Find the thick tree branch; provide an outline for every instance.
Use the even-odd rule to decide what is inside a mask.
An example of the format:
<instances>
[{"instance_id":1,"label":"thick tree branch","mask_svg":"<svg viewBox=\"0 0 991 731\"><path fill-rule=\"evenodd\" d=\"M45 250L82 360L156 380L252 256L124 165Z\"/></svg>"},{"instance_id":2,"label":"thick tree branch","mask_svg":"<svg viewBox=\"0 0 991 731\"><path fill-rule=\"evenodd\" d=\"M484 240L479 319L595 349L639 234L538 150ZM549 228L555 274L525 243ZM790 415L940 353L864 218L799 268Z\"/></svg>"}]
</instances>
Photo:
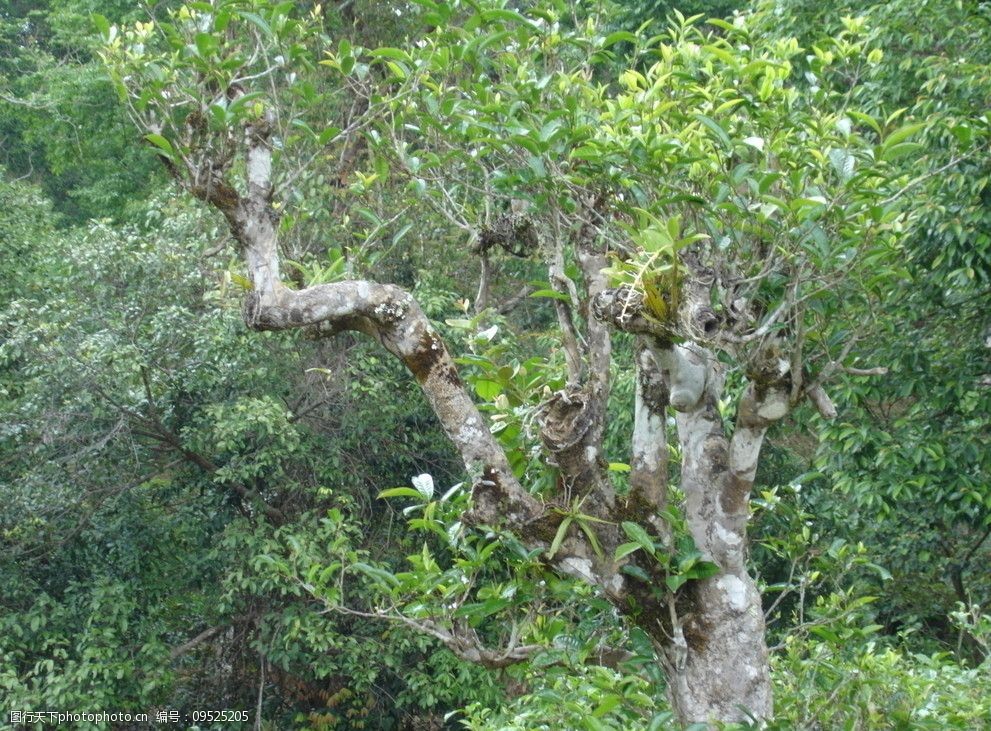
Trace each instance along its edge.
<instances>
[{"instance_id":1,"label":"thick tree branch","mask_svg":"<svg viewBox=\"0 0 991 731\"><path fill-rule=\"evenodd\" d=\"M550 284L560 294L568 297L568 301L556 298L553 301L562 335L562 342L568 373L568 386L576 387L582 382L583 368L583 360L581 355L580 338L574 320L573 314L578 300L574 295L575 286L573 281L566 275L563 248L564 244L558 219L560 215L555 211L553 222L552 249L550 253L549 274Z\"/></svg>"},{"instance_id":2,"label":"thick tree branch","mask_svg":"<svg viewBox=\"0 0 991 731\"><path fill-rule=\"evenodd\" d=\"M504 454L471 399L442 340L412 296L399 287L367 281L350 281L320 285L297 291L285 287L280 280L276 216L271 204L272 186L271 130L267 121L249 127L246 134L247 192L243 197L232 192L218 195L215 189L192 191L223 212L236 239L241 245L253 287L244 304L244 319L250 327L263 330L278 330L314 326L334 330L357 330L374 338L405 364L416 378L442 426L475 481L473 508L468 518L482 524L504 524L526 532L526 527L543 515L543 506L518 483Z\"/></svg>"},{"instance_id":3,"label":"thick tree branch","mask_svg":"<svg viewBox=\"0 0 991 731\"><path fill-rule=\"evenodd\" d=\"M861 368L844 366L840 369L849 375L860 376L869 376L886 375L889 371L888 367L882 366L867 368Z\"/></svg>"},{"instance_id":4,"label":"thick tree branch","mask_svg":"<svg viewBox=\"0 0 991 731\"><path fill-rule=\"evenodd\" d=\"M630 491L626 504L626 519L647 520L670 545L670 526L659 516L667 504L668 470L668 450L666 434L666 410L669 400L668 389L657 363L650 350L641 338L636 350L636 386L630 481Z\"/></svg>"},{"instance_id":5,"label":"thick tree branch","mask_svg":"<svg viewBox=\"0 0 991 731\"><path fill-rule=\"evenodd\" d=\"M326 611L369 619L386 620L403 624L418 632L434 637L458 657L463 660L491 669L504 668L527 660L545 648L541 645L519 645L515 629L505 649L493 650L484 645L475 630L464 623L454 622L451 628L445 627L430 619L411 618L398 612L392 612L383 610L372 612L361 611L338 605L331 605Z\"/></svg>"},{"instance_id":6,"label":"thick tree branch","mask_svg":"<svg viewBox=\"0 0 991 731\"><path fill-rule=\"evenodd\" d=\"M628 285L618 287L602 291L592 301L591 306L593 316L623 332L650 336L655 341L668 344L674 335L671 329L645 312L643 294Z\"/></svg>"},{"instance_id":7,"label":"thick tree branch","mask_svg":"<svg viewBox=\"0 0 991 731\"><path fill-rule=\"evenodd\" d=\"M488 250L482 250L480 253L480 265L479 284L475 300L474 309L477 315L489 307L489 302L491 283L491 264L489 258Z\"/></svg>"},{"instance_id":8,"label":"thick tree branch","mask_svg":"<svg viewBox=\"0 0 991 731\"><path fill-rule=\"evenodd\" d=\"M524 301L537 289L534 285L526 284L508 299L498 305L496 309L499 314L505 315L515 309L518 305Z\"/></svg>"}]
</instances>

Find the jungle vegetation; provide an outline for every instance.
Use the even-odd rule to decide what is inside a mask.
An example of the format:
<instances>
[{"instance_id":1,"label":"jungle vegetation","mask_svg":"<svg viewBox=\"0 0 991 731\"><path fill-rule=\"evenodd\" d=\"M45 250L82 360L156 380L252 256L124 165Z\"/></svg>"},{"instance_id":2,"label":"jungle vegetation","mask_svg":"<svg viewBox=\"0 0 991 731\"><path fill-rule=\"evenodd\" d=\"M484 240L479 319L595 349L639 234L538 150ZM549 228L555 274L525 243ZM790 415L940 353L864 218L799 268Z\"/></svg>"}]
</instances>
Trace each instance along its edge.
<instances>
[{"instance_id":1,"label":"jungle vegetation","mask_svg":"<svg viewBox=\"0 0 991 731\"><path fill-rule=\"evenodd\" d=\"M202 729L986 729L991 723L991 92L991 6L980 1L702 0L412 0L141 2L134 0L0 0L0 728L26 728L15 711L149 713L148 723L79 722L77 728L158 728L156 712L236 709L248 720L184 723Z\"/></svg>"}]
</instances>

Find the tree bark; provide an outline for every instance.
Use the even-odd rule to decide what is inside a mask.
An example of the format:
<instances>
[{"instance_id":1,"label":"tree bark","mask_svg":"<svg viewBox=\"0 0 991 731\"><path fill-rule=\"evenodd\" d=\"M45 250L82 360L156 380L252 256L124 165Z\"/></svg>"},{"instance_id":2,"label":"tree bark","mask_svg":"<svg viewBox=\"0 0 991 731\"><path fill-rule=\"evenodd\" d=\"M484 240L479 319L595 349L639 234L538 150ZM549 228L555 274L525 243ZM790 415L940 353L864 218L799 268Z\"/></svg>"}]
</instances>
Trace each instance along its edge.
<instances>
[{"instance_id":1,"label":"tree bark","mask_svg":"<svg viewBox=\"0 0 991 731\"><path fill-rule=\"evenodd\" d=\"M763 438L769 424L787 412L786 390L768 386L759 398L752 386L740 402L736 426L731 439L726 434L718 403L723 390L722 368L711 352L694 344L655 350L655 358L661 364L671 392L671 402L677 411L677 427L682 456L680 487L685 496L685 513L688 527L698 549L720 568L714 577L688 582L680 600L683 644L668 642L666 647L671 703L683 722L741 721L770 718L772 711L771 685L762 606L759 593L746 568L746 527L749 516L749 499Z\"/></svg>"},{"instance_id":2,"label":"tree bark","mask_svg":"<svg viewBox=\"0 0 991 731\"><path fill-rule=\"evenodd\" d=\"M587 359L571 356L569 385L546 403L541 423L542 439L560 468L565 492L577 498L570 507L601 518L603 552L598 557L575 529L554 560L557 569L600 586L622 612L632 598L646 610L639 621L657 642L667 674L672 705L683 722L743 721L770 717L772 700L760 597L745 567L747 503L766 426L787 412L787 392L772 378L759 389L752 387L741 402L733 439L726 436L718 406L724 378L711 352L695 344L677 345L663 324L644 314L632 289L606 290L604 252L596 248L590 231L582 229L576 247L588 295L582 308ZM241 246L253 287L246 299L243 316L250 328L272 330L314 326L327 330L356 330L369 335L405 364L417 380L445 432L474 480L472 508L465 520L513 529L529 546L546 547L561 521L517 481L503 452L472 401L445 346L412 296L398 287L366 281L348 281L291 290L280 281L276 215L272 206L270 130L261 122L247 131L247 187L241 195L222 177L196 170L182 182L193 194L220 209ZM666 404L677 410L678 436L682 453L681 478L688 528L703 557L717 565L720 573L708 579L687 581L677 592L659 593L656 587L624 578L612 556L621 519L651 525L662 540L671 541L660 515L667 501ZM610 346L607 324L642 335L638 358L638 391L631 495L624 505L616 505L601 452L609 376ZM707 336L711 319L700 325L696 316L691 327Z\"/></svg>"},{"instance_id":3,"label":"tree bark","mask_svg":"<svg viewBox=\"0 0 991 731\"><path fill-rule=\"evenodd\" d=\"M668 473L668 454L666 413L669 402L669 394L660 369L650 349L641 338L637 345L636 358L636 383L634 413L634 429L632 437L629 504L650 511L646 519L669 548L673 543L670 526L661 516L667 505Z\"/></svg>"},{"instance_id":4,"label":"tree bark","mask_svg":"<svg viewBox=\"0 0 991 731\"><path fill-rule=\"evenodd\" d=\"M223 177L201 180L207 176L197 170L190 178L178 178L192 194L216 207L225 217L234 236L241 246L252 286L245 300L243 314L247 326L261 330L278 330L314 326L331 331L355 330L367 334L404 363L417 380L444 431L461 456L473 483L474 505L468 519L481 524L501 525L526 533L545 513L543 506L518 483L503 452L468 393L443 342L413 297L400 287L367 281L349 281L313 286L299 291L288 288L281 282L277 234L277 216L270 202L273 194L270 128L264 121L246 130L246 194L239 194Z\"/></svg>"},{"instance_id":5,"label":"tree bark","mask_svg":"<svg viewBox=\"0 0 991 731\"><path fill-rule=\"evenodd\" d=\"M670 703L683 723L736 722L771 718L772 697L763 612L759 593L746 568L746 527L749 516L749 497L764 436L768 426L788 412L788 371L773 370L766 374L759 389L751 385L741 400L732 437L728 437L719 408L724 382L722 367L711 351L695 343L676 344L678 323L661 323L644 312L642 299L634 291L622 288L605 292L593 303L598 316L620 329L639 334L644 349L638 354L638 385L631 496L642 511L651 505L662 512L666 499L666 475L659 452L665 407L670 404L676 412L677 433L681 454L680 487L685 497L684 512L688 530L704 558L718 566L718 573L710 578L687 581L669 600L668 615L655 611L642 626L656 641L667 678ZM657 533L671 542L661 528ZM656 526L648 516L638 516Z\"/></svg>"}]
</instances>

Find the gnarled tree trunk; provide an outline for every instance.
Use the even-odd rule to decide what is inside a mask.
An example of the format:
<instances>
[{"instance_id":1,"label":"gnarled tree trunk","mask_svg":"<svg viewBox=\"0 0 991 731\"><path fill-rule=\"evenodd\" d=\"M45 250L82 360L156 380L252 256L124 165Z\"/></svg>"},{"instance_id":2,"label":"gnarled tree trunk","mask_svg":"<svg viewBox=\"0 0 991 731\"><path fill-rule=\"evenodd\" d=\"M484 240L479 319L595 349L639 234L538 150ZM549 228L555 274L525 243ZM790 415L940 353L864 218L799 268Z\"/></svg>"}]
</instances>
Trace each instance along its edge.
<instances>
[{"instance_id":1,"label":"gnarled tree trunk","mask_svg":"<svg viewBox=\"0 0 991 731\"><path fill-rule=\"evenodd\" d=\"M557 569L599 586L620 611L628 612L631 602L645 609L635 617L655 641L668 678L672 704L684 722L737 721L771 716L771 693L760 596L745 567L748 498L766 426L787 412L786 369L769 377L761 388L752 388L738 407L737 426L731 438L725 433L718 405L724 379L711 352L696 344L679 345L625 293L606 289L604 248L596 246L592 229L582 227L575 242L586 295L581 303L572 295L571 306L585 323L581 338L572 329L574 351L569 358L569 385L546 402L541 421L543 443L561 471L562 491L575 505L598 520L603 551L596 551L574 525L552 561ZM188 191L222 211L242 248L253 286L244 306L245 323L256 329L317 327L325 331L354 330L368 334L407 366L422 388L445 433L461 455L474 484L470 522L510 527L530 546L546 548L563 514L530 495L514 476L506 458L461 381L447 349L411 295L396 286L353 280L292 291L280 281L276 217L272 204L270 133L263 122L247 130L247 192L239 194L220 173L196 170L187 175L172 170ZM670 547L674 539L663 515L668 500L666 426L668 404L678 412L678 437L682 450L681 481L689 530L700 552L720 570L713 578L690 580L675 592L666 591L663 575L638 555L617 561L612 558L622 520L649 526L660 542ZM614 495L601 452L609 385L610 344L608 325L639 334L637 397L630 494L621 500ZM527 657L528 647L505 653L474 648L475 639L435 629L431 632L466 659L487 658L495 666ZM622 573L623 563L641 561L642 571L653 571L660 588ZM566 325L575 313L558 308Z\"/></svg>"},{"instance_id":2,"label":"gnarled tree trunk","mask_svg":"<svg viewBox=\"0 0 991 731\"><path fill-rule=\"evenodd\" d=\"M722 367L711 351L697 343L673 344L670 329L644 312L642 298L623 288L604 293L596 302L597 315L624 330L639 334L638 375L630 502L634 512L654 511L654 516L642 515L668 546L672 541L667 524L655 517L664 513L668 497L664 422L668 404L676 411L677 435L681 453L680 488L685 497L683 509L688 529L702 556L719 568L713 577L688 581L669 599L667 615L645 611L640 625L653 637L664 664L672 706L683 723L768 719L772 713L772 697L763 612L759 593L746 568L746 528L749 515L749 499L763 438L769 424L788 413L788 368L778 359L752 375L763 385L749 387L738 405L736 427L728 435L719 406L724 384ZM643 593L631 588L645 602Z\"/></svg>"},{"instance_id":3,"label":"gnarled tree trunk","mask_svg":"<svg viewBox=\"0 0 991 731\"><path fill-rule=\"evenodd\" d=\"M769 718L773 708L763 612L759 593L746 568L746 527L749 509L749 495L763 432L738 425L731 439L727 438L718 406L723 381L718 364L708 351L698 348L677 347L668 351L666 374L680 400L676 404L678 437L682 453L680 488L685 495L684 511L693 540L704 556L719 566L718 575L686 584L682 621L683 646L669 644L666 649L669 665L669 694L679 717L686 722L729 721Z\"/></svg>"}]
</instances>

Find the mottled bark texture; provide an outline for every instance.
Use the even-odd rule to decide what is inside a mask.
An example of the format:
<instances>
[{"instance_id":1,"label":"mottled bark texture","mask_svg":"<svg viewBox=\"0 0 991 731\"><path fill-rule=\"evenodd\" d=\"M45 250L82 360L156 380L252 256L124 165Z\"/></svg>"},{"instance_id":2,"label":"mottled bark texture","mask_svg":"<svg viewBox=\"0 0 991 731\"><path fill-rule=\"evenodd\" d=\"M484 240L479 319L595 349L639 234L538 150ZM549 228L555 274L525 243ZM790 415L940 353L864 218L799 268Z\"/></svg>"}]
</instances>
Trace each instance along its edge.
<instances>
[{"instance_id":1,"label":"mottled bark texture","mask_svg":"<svg viewBox=\"0 0 991 731\"><path fill-rule=\"evenodd\" d=\"M582 225L574 238L583 287L589 294L583 299L572 296L571 304L555 299L556 305L567 310L563 319L574 332L570 340L575 355L569 357L569 382L565 389L554 395L545 403L541 419L541 434L544 445L561 471L563 486L570 497L583 499L582 512L603 519L611 517L614 501L612 485L606 474L607 464L602 455L602 443L610 384L611 342L607 325L588 312L588 301L606 289L606 257L604 247L596 242L594 225ZM553 252L549 272L552 279L557 279L563 292L574 293L578 288L564 274L563 242L559 226L555 226ZM606 545L615 545L607 536ZM609 533L611 529L603 528L602 533ZM575 320L582 325L579 332Z\"/></svg>"},{"instance_id":2,"label":"mottled bark texture","mask_svg":"<svg viewBox=\"0 0 991 731\"><path fill-rule=\"evenodd\" d=\"M616 498L602 449L610 385L611 342L608 324L593 316L589 302L607 289L605 244L598 239L595 221L605 200L600 196L584 205L584 222L576 228L568 228L580 275L580 284L571 280L565 272L565 231L559 211L552 215L550 240L547 253L549 278L568 301L554 300L563 335L563 344L568 370L568 382L565 388L554 394L543 404L540 416L541 438L549 459L559 470L559 497L561 508L597 518L594 527L601 552L591 551L578 526L571 527L576 542L568 547L577 560L592 567L592 573L609 594L616 595L622 591L623 583L612 557L619 540L618 526L614 519ZM580 288L586 293L584 297L577 295Z\"/></svg>"},{"instance_id":3,"label":"mottled bark texture","mask_svg":"<svg viewBox=\"0 0 991 731\"><path fill-rule=\"evenodd\" d=\"M648 521L667 547L673 544L670 525L660 517L667 504L668 470L668 450L666 430L666 413L669 400L669 393L660 368L645 340L641 338L638 343L636 353L636 379L634 425L632 438L629 504L635 506L632 512L637 514L648 513L640 518Z\"/></svg>"},{"instance_id":4,"label":"mottled bark texture","mask_svg":"<svg viewBox=\"0 0 991 731\"><path fill-rule=\"evenodd\" d=\"M244 304L244 319L249 326L263 331L315 326L325 331L353 330L366 333L406 365L421 387L441 425L475 480L473 509L469 519L481 524L503 525L525 532L544 515L544 508L518 483L504 454L469 395L444 344L413 297L399 287L367 281L349 281L310 287L299 291L288 288L281 282L277 240L277 218L272 204L271 153L268 128L262 123L247 131L247 193L240 195L222 179L206 185L184 183L192 193L221 210L242 249L253 287Z\"/></svg>"},{"instance_id":5,"label":"mottled bark texture","mask_svg":"<svg viewBox=\"0 0 991 731\"><path fill-rule=\"evenodd\" d=\"M707 303L705 286L685 287L682 310L669 322L660 322L645 311L643 297L628 286L603 292L593 304L597 316L620 329L639 335L637 399L630 495L640 512L656 511L654 518L640 514L669 543L668 528L655 516L663 510L667 499L666 447L663 437L666 405L675 409L679 445L681 449L680 487L685 496L684 513L691 536L704 557L718 566L719 572L711 578L687 582L671 600L668 613L649 617L642 625L653 636L663 657L672 705L683 722L741 721L772 716L772 704L768 657L760 595L746 569L746 528L749 515L749 499L763 438L769 424L788 413L788 361L765 357L750 375L752 381L739 405L735 430L728 436L719 407L724 378L723 368L710 349L701 345L718 330Z\"/></svg>"},{"instance_id":6,"label":"mottled bark texture","mask_svg":"<svg viewBox=\"0 0 991 731\"><path fill-rule=\"evenodd\" d=\"M668 646L670 697L682 720L696 722L771 717L771 692L763 613L759 593L745 566L749 495L765 428L739 428L727 439L718 407L723 378L721 368L709 351L696 346L675 346L659 354L672 394L672 404L677 411L678 438L682 450L681 489L685 496L685 516L698 550L721 569L715 577L687 583L682 603L686 608L680 618L686 647L672 645Z\"/></svg>"},{"instance_id":7,"label":"mottled bark texture","mask_svg":"<svg viewBox=\"0 0 991 731\"><path fill-rule=\"evenodd\" d=\"M409 368L474 480L473 506L466 520L514 529L529 546L547 548L566 513L591 515L603 550L597 553L575 523L553 561L557 569L598 585L621 611L628 612L653 636L668 674L672 702L683 722L728 721L770 717L771 697L760 598L745 566L748 499L766 426L787 412L787 371L771 358L739 406L737 427L731 439L725 434L718 408L723 373L709 350L691 341L704 342L718 329L719 321L706 302L687 295L681 330L646 315L640 295L631 288L606 289L606 247L596 240L594 221L601 217L602 197L586 204L586 222L573 232L584 297L564 272L562 227L556 218L550 278L569 301L558 308L568 352L569 384L545 402L540 419L543 445L560 474L560 491L546 507L521 486L461 381L448 350L412 296L400 288L368 281L349 281L292 290L280 278L268 125L261 121L246 131L247 186L242 194L226 181L224 169L171 171L191 193L221 210L241 247L253 286L244 305L245 322L252 328L274 330L311 326L323 331L356 330L371 336ZM700 551L720 568L712 579L689 581L675 595L623 576L612 557L623 519L651 527L662 543L671 544L670 528L661 518L667 499L666 407L675 408L682 456L681 475L688 526ZM630 494L619 501L614 494L601 451L609 389L610 326L638 334L637 391ZM482 651L472 636L458 636L454 641L462 655L499 664L518 659L514 652ZM645 562L641 567L663 582L663 576ZM684 292L705 294L705 283Z\"/></svg>"}]
</instances>

